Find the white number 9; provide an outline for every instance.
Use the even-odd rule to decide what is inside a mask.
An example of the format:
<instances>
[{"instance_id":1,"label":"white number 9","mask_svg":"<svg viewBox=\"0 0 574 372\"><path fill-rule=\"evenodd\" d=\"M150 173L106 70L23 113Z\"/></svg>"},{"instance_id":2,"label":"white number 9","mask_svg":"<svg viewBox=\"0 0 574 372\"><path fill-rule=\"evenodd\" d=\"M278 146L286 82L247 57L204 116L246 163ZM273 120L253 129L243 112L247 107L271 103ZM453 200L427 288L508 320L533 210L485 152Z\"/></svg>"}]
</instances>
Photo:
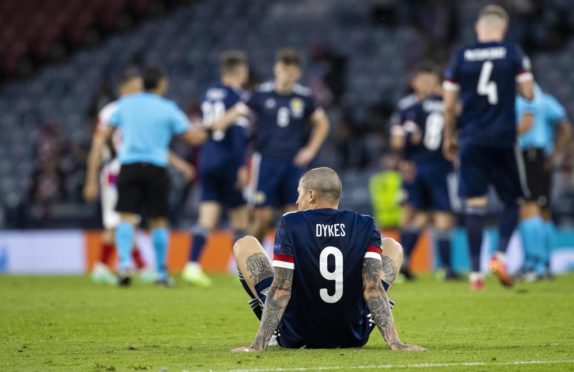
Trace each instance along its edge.
<instances>
[{"instance_id":1,"label":"white number 9","mask_svg":"<svg viewBox=\"0 0 574 372\"><path fill-rule=\"evenodd\" d=\"M327 303L336 303L342 298L343 292L343 257L342 253L338 248L331 246L322 249L319 259L320 273L325 279L334 281L335 287L335 291L331 296L328 292L328 289L324 288L320 289L319 293L322 300ZM334 256L335 266L334 271L328 271L328 260L329 256Z\"/></svg>"}]
</instances>

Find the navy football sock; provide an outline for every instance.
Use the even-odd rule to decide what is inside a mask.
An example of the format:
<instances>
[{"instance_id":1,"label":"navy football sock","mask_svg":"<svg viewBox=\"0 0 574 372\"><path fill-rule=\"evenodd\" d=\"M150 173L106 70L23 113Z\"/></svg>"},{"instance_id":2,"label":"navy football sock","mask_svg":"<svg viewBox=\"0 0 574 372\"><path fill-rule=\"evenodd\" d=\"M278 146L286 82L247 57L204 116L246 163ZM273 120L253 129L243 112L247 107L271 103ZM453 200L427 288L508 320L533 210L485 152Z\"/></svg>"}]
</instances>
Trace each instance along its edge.
<instances>
[{"instance_id":1,"label":"navy football sock","mask_svg":"<svg viewBox=\"0 0 574 372\"><path fill-rule=\"evenodd\" d=\"M242 286L247 293L250 297L251 299L256 298L255 294L253 294L247 283L243 277L243 275L239 271L238 277Z\"/></svg>"},{"instance_id":2,"label":"navy football sock","mask_svg":"<svg viewBox=\"0 0 574 372\"><path fill-rule=\"evenodd\" d=\"M485 219L485 208L479 207L467 207L465 218L465 225L466 229L471 261L471 272L480 272L480 257L482 242Z\"/></svg>"},{"instance_id":3,"label":"navy football sock","mask_svg":"<svg viewBox=\"0 0 574 372\"><path fill-rule=\"evenodd\" d=\"M257 293L257 296L263 305L265 303L266 297L268 293L268 291L273 281L273 277L271 276L266 278L265 278L260 281L254 286Z\"/></svg>"},{"instance_id":4,"label":"navy football sock","mask_svg":"<svg viewBox=\"0 0 574 372\"><path fill-rule=\"evenodd\" d=\"M451 263L451 242L450 231L437 231L435 235L436 239L439 256L441 260L443 267L448 270L452 270Z\"/></svg>"},{"instance_id":5,"label":"navy football sock","mask_svg":"<svg viewBox=\"0 0 574 372\"><path fill-rule=\"evenodd\" d=\"M192 230L192 234L193 236L189 254L189 262L199 262L200 258L205 246L209 232L208 230L200 226L195 226Z\"/></svg>"},{"instance_id":6,"label":"navy football sock","mask_svg":"<svg viewBox=\"0 0 574 372\"><path fill-rule=\"evenodd\" d=\"M404 256L403 265L408 265L409 259L411 254L415 247L421 232L421 230L417 228L413 227L408 227L401 230L400 237L400 242L403 247Z\"/></svg>"},{"instance_id":7,"label":"navy football sock","mask_svg":"<svg viewBox=\"0 0 574 372\"><path fill-rule=\"evenodd\" d=\"M519 209L518 205L510 205L506 206L500 216L499 225L499 235L500 237L497 249L498 253L499 252L505 253L506 251L511 237L518 224L519 218Z\"/></svg>"}]
</instances>

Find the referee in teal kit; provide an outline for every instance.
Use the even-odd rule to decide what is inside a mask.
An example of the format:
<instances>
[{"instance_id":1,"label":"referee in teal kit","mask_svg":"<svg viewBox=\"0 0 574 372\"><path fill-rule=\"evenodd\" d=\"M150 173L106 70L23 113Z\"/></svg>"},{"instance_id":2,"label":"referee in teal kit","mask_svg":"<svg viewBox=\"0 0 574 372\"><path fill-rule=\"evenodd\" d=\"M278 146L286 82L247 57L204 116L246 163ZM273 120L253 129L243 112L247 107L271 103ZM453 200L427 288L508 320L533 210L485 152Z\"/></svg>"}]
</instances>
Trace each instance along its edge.
<instances>
[{"instance_id":1,"label":"referee in teal kit","mask_svg":"<svg viewBox=\"0 0 574 372\"><path fill-rule=\"evenodd\" d=\"M149 225L156 258L157 284L169 286L172 284L168 275L166 262L169 237L167 226L169 183L167 168L168 162L168 149L172 137L178 136L195 146L208 139L206 132L198 126L191 126L189 120L174 102L162 97L167 92L168 82L164 73L156 68L150 68L143 72L144 92L124 97L119 101L117 110L109 120L110 127L102 129L97 135L104 141L109 139L114 129L120 130L122 143L119 152L121 167L118 183L118 201L115 209L120 213L121 221L116 229L115 238L119 256L119 286L128 286L131 282L133 267L131 252L134 243L135 227L139 222L139 217L143 212L149 219Z\"/></svg>"},{"instance_id":2,"label":"referee in teal kit","mask_svg":"<svg viewBox=\"0 0 574 372\"><path fill-rule=\"evenodd\" d=\"M524 252L524 265L519 275L526 281L533 281L545 278L550 275L549 266L551 245L554 228L551 220L550 205L552 168L559 163L572 134L572 126L569 121L564 107L552 96L544 92L539 86L535 86L533 101L529 101L517 96L516 105L519 138L518 139L524 161L527 184L530 194L521 207L521 216L520 231Z\"/></svg>"}]
</instances>

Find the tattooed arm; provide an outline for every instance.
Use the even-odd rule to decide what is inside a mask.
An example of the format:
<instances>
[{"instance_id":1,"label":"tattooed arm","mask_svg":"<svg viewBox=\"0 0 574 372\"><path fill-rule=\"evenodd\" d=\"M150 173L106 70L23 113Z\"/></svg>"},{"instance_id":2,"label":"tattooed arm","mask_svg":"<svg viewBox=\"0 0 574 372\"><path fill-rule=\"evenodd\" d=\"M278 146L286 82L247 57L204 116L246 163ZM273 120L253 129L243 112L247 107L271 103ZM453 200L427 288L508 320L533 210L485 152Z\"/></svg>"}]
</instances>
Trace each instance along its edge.
<instances>
[{"instance_id":1,"label":"tattooed arm","mask_svg":"<svg viewBox=\"0 0 574 372\"><path fill-rule=\"evenodd\" d=\"M235 352L240 352L261 351L266 348L273 334L278 327L290 299L293 279L293 270L277 267L275 267L274 279L267 296L259 329L251 347L245 347L234 349Z\"/></svg>"},{"instance_id":2,"label":"tattooed arm","mask_svg":"<svg viewBox=\"0 0 574 372\"><path fill-rule=\"evenodd\" d=\"M364 296L374 321L390 348L394 350L423 351L426 349L416 345L407 345L401 343L397 332L389 305L388 297L381 283L381 275L395 275L391 273L387 273L388 270L395 270L392 260L388 257L383 255L381 260L373 258L365 258L363 265L363 286Z\"/></svg>"}]
</instances>

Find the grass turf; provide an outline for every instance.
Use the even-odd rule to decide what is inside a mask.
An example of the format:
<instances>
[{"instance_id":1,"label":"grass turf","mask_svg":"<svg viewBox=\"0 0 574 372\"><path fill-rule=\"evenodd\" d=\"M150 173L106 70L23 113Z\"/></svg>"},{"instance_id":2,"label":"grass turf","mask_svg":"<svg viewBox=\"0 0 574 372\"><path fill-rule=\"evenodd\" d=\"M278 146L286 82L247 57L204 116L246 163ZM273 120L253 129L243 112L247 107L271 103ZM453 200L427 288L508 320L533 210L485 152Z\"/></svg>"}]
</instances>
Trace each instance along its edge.
<instances>
[{"instance_id":1,"label":"grass turf","mask_svg":"<svg viewBox=\"0 0 574 372\"><path fill-rule=\"evenodd\" d=\"M516 370L574 370L574 275L559 277L552 281L532 284L519 284L515 289L505 290L490 278L483 293L469 293L466 283L437 283L430 277L421 278L417 282L395 285L390 296L398 302L393 314L402 340L428 347L427 353L390 352L385 346L381 335L375 329L367 346L361 349L313 350L289 350L273 348L263 353L238 355L228 351L232 348L250 344L258 324L247 304L246 296L234 276L221 275L214 278L215 286L209 289L191 288L181 284L176 288L168 289L136 284L130 290L92 284L87 277L0 277L0 370L89 370L93 371L166 370L170 371L203 370L306 368L310 370L331 367L343 370L369 366L390 366L408 369L425 365L431 369ZM541 361L542 364L513 365L522 361Z\"/></svg>"}]
</instances>

